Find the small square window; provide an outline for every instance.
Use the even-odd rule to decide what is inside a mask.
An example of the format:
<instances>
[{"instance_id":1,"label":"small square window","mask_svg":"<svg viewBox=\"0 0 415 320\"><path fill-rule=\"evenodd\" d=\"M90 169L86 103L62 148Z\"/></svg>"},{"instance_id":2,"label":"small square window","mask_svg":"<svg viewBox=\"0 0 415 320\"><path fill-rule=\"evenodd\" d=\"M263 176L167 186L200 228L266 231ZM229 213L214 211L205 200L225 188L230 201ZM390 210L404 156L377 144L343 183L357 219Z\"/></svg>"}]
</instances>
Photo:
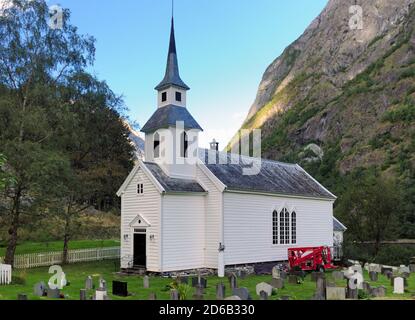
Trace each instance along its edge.
<instances>
[{"instance_id":1,"label":"small square window","mask_svg":"<svg viewBox=\"0 0 415 320\"><path fill-rule=\"evenodd\" d=\"M167 92L163 92L162 95L162 102L168 101L167 100Z\"/></svg>"},{"instance_id":2,"label":"small square window","mask_svg":"<svg viewBox=\"0 0 415 320\"><path fill-rule=\"evenodd\" d=\"M137 187L137 193L141 195L142 194L144 193L143 186L143 184L138 184Z\"/></svg>"},{"instance_id":3,"label":"small square window","mask_svg":"<svg viewBox=\"0 0 415 320\"><path fill-rule=\"evenodd\" d=\"M182 96L181 92L176 92L176 101L181 102L182 100Z\"/></svg>"}]
</instances>

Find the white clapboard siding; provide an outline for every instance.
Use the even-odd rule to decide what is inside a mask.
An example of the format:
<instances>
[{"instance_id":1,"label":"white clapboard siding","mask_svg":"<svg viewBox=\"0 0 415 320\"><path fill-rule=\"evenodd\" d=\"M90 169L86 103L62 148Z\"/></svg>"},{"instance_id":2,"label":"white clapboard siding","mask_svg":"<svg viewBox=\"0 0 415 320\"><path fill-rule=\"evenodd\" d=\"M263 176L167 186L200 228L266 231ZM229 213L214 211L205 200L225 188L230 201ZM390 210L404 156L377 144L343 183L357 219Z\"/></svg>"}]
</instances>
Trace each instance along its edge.
<instances>
[{"instance_id":1,"label":"white clapboard siding","mask_svg":"<svg viewBox=\"0 0 415 320\"><path fill-rule=\"evenodd\" d=\"M287 261L287 249L291 247L328 246L333 246L333 201L305 199L237 193L224 192L225 247L225 264L228 265L274 261ZM297 216L297 243L286 245L273 245L272 238L272 212L284 206L289 210L295 209Z\"/></svg>"},{"instance_id":2,"label":"white clapboard siding","mask_svg":"<svg viewBox=\"0 0 415 320\"><path fill-rule=\"evenodd\" d=\"M46 266L50 266L62 263L63 259L62 260L63 255L61 251L59 252L51 252L27 254L19 255L15 255L14 259L14 263L13 267L17 269L25 269ZM120 259L120 247L110 247L106 248L94 248L90 249L68 250L68 263L86 262L106 260L113 259ZM2 258L0 258L0 261L3 261Z\"/></svg>"},{"instance_id":3,"label":"white clapboard siding","mask_svg":"<svg viewBox=\"0 0 415 320\"><path fill-rule=\"evenodd\" d=\"M218 251L220 240L220 212L222 205L222 192L218 190L217 186L208 178L199 167L197 170L197 179L204 187L208 189L208 194L205 198L205 267L217 269L218 265Z\"/></svg>"},{"instance_id":4,"label":"white clapboard siding","mask_svg":"<svg viewBox=\"0 0 415 320\"><path fill-rule=\"evenodd\" d=\"M204 207L205 195L165 195L163 198L163 212L162 235L162 250L163 254L162 259L162 271L166 272L170 271L191 269L204 267L205 219L205 211Z\"/></svg>"},{"instance_id":5,"label":"white clapboard siding","mask_svg":"<svg viewBox=\"0 0 415 320\"><path fill-rule=\"evenodd\" d=\"M12 281L12 269L11 265L0 264L0 285L7 285L11 283Z\"/></svg>"},{"instance_id":6,"label":"white clapboard siding","mask_svg":"<svg viewBox=\"0 0 415 320\"><path fill-rule=\"evenodd\" d=\"M133 260L133 249L134 229L130 227L131 222L139 215L146 219L151 226L147 228L146 250L147 254L147 270L153 272L160 272L159 246L160 242L159 230L160 224L160 217L161 195L147 175L140 168L137 172L121 197L121 203L122 207L121 212L121 267L126 268L130 267ZM137 184L143 184L144 193L140 195L137 192Z\"/></svg>"}]
</instances>

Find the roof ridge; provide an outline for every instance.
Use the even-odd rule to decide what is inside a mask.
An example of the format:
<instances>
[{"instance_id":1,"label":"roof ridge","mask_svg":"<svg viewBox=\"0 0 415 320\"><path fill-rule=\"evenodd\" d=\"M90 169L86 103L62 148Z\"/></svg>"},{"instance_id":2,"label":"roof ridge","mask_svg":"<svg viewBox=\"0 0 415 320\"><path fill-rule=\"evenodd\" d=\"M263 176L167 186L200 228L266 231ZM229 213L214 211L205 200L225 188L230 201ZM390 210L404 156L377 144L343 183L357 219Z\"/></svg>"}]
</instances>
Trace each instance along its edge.
<instances>
[{"instance_id":1,"label":"roof ridge","mask_svg":"<svg viewBox=\"0 0 415 320\"><path fill-rule=\"evenodd\" d=\"M198 149L205 150L214 152L218 152L220 154L224 154L232 156L232 155L247 159L259 159L257 158L245 155L242 155L234 153L229 152L212 150L205 148L200 148ZM299 165L297 164L284 162L273 160L267 159L260 157L261 161L266 162L274 163L287 166L292 166L294 167Z\"/></svg>"}]
</instances>

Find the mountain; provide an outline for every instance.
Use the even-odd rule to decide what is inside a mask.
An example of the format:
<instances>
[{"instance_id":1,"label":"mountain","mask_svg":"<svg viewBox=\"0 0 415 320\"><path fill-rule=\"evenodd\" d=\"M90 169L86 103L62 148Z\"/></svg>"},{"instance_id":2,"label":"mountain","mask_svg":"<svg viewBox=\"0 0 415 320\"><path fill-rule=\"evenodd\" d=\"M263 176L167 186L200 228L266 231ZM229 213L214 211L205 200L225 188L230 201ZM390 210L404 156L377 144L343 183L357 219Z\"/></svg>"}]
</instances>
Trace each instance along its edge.
<instances>
[{"instance_id":1,"label":"mountain","mask_svg":"<svg viewBox=\"0 0 415 320\"><path fill-rule=\"evenodd\" d=\"M311 145L332 160L332 166L343 175L359 167L379 167L384 171L393 171L399 166L415 166L415 105L415 19L414 0L374 0L356 1L363 9L363 29L350 28L350 22L354 22L354 13L350 13L351 2L340 0L330 0L321 14L314 20L301 37L289 46L266 70L259 88L257 96L241 129L262 129L262 149L264 158L301 162L310 159Z\"/></svg>"},{"instance_id":2,"label":"mountain","mask_svg":"<svg viewBox=\"0 0 415 320\"><path fill-rule=\"evenodd\" d=\"M144 146L145 144L144 139L140 133L134 129L132 125L130 125L130 123L125 120L124 119L124 124L128 129L130 133L129 135L129 139L132 145L134 146L135 150L135 157L138 159L143 159L144 155Z\"/></svg>"}]
</instances>

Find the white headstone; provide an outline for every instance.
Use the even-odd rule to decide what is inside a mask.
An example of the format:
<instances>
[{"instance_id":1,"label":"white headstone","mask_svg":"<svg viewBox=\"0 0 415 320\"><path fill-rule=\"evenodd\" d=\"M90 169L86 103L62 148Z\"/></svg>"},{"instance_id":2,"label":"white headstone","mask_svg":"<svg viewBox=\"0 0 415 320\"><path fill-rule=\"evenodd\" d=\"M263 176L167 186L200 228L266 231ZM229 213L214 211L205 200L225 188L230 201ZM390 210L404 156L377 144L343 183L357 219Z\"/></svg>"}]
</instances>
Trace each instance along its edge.
<instances>
[{"instance_id":1,"label":"white headstone","mask_svg":"<svg viewBox=\"0 0 415 320\"><path fill-rule=\"evenodd\" d=\"M398 277L394 279L394 294L404 294L404 279L400 277Z\"/></svg>"},{"instance_id":2,"label":"white headstone","mask_svg":"<svg viewBox=\"0 0 415 320\"><path fill-rule=\"evenodd\" d=\"M275 265L272 269L272 278L276 279L280 278L280 271L278 267L276 266Z\"/></svg>"},{"instance_id":3,"label":"white headstone","mask_svg":"<svg viewBox=\"0 0 415 320\"><path fill-rule=\"evenodd\" d=\"M97 290L96 291L95 296L95 300L101 300L103 301L107 295L107 291L105 290L99 289Z\"/></svg>"},{"instance_id":4,"label":"white headstone","mask_svg":"<svg viewBox=\"0 0 415 320\"><path fill-rule=\"evenodd\" d=\"M263 291L267 293L268 297L272 295L273 289L273 288L270 284L263 282L258 284L257 284L256 288L256 292L259 297L262 290Z\"/></svg>"}]
</instances>

